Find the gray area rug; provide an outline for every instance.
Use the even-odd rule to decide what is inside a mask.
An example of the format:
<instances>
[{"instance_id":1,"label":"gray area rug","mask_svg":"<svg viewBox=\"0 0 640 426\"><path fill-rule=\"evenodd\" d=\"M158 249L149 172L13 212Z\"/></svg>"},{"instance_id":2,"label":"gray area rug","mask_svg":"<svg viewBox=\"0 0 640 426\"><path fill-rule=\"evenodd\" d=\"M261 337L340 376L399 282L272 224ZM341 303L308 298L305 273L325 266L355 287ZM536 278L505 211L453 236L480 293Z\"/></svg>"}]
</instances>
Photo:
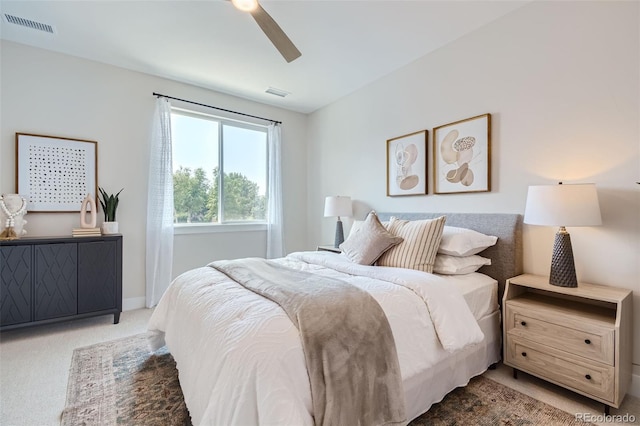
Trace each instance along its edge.
<instances>
[{"instance_id":1,"label":"gray area rug","mask_svg":"<svg viewBox=\"0 0 640 426\"><path fill-rule=\"evenodd\" d=\"M63 412L61 424L65 426L76 425L154 425L191 425L190 419L179 384L174 359L164 348L153 354L149 353L145 333L126 338L76 349L73 354L68 385L66 406ZM446 425L583 425L587 423L575 421L574 416L486 378L480 376L471 380L468 386L454 390L442 402L431 407L429 411L411 422L409 426Z\"/></svg>"}]
</instances>

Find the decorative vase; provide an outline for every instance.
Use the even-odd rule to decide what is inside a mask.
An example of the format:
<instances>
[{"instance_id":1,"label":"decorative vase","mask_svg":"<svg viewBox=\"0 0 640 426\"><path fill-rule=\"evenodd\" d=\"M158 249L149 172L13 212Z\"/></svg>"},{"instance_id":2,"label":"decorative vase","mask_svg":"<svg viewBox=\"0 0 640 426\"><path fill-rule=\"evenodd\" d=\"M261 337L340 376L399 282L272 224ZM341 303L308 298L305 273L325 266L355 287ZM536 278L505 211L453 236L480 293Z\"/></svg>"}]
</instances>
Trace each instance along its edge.
<instances>
[{"instance_id":1,"label":"decorative vase","mask_svg":"<svg viewBox=\"0 0 640 426\"><path fill-rule=\"evenodd\" d=\"M26 207L27 201L18 194L6 194L0 197L0 239L16 239L22 237L27 231L23 228L27 223L27 221L23 219L27 212Z\"/></svg>"},{"instance_id":2,"label":"decorative vase","mask_svg":"<svg viewBox=\"0 0 640 426\"><path fill-rule=\"evenodd\" d=\"M118 232L118 222L103 222L102 227L102 233L105 234L117 234Z\"/></svg>"},{"instance_id":3,"label":"decorative vase","mask_svg":"<svg viewBox=\"0 0 640 426\"><path fill-rule=\"evenodd\" d=\"M80 218L80 224L82 229L92 228L96 228L97 216L97 208L96 203L94 199L91 194L87 194L81 205ZM87 221L87 214L89 214L89 221Z\"/></svg>"}]
</instances>

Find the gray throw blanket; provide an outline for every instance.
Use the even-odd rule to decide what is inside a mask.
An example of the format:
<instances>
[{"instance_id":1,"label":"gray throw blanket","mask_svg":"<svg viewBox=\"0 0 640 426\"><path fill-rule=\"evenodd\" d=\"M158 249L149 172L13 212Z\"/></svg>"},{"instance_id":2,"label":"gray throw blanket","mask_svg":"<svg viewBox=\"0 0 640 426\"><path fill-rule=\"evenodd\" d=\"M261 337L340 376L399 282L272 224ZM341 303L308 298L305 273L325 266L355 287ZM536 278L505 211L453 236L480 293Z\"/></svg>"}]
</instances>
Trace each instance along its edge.
<instances>
[{"instance_id":1,"label":"gray throw blanket","mask_svg":"<svg viewBox=\"0 0 640 426\"><path fill-rule=\"evenodd\" d=\"M301 337L311 388L315 425L350 426L393 425L406 423L404 393L394 339L384 311L370 294L346 282L284 267L276 262L255 258L214 262L209 265L250 290L280 305L297 328Z\"/></svg>"}]
</instances>

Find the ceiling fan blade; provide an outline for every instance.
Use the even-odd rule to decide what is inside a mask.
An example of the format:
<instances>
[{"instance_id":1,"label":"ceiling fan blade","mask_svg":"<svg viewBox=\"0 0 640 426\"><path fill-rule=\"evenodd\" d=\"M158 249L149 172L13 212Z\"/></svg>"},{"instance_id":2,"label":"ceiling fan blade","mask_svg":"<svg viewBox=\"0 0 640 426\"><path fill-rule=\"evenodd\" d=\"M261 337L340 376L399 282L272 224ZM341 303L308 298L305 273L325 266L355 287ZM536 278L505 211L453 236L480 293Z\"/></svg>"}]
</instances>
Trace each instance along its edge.
<instances>
[{"instance_id":1,"label":"ceiling fan blade","mask_svg":"<svg viewBox=\"0 0 640 426\"><path fill-rule=\"evenodd\" d=\"M258 7L255 10L250 12L253 17L263 31L287 62L291 62L301 56L301 52L296 47L289 38L271 16L258 3Z\"/></svg>"}]
</instances>

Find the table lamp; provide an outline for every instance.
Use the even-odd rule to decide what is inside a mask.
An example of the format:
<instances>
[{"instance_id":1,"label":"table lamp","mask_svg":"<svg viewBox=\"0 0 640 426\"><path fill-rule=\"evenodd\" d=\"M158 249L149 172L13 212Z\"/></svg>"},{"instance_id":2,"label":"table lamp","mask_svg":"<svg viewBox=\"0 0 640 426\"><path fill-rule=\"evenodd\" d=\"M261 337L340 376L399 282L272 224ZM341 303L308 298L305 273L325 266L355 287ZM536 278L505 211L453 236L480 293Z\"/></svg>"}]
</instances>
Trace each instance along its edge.
<instances>
[{"instance_id":1,"label":"table lamp","mask_svg":"<svg viewBox=\"0 0 640 426\"><path fill-rule=\"evenodd\" d=\"M351 198L347 196L327 196L325 200L324 217L333 217L337 216L337 220L334 245L337 249L344 240L343 226L340 217L348 217L352 216L352 205Z\"/></svg>"},{"instance_id":2,"label":"table lamp","mask_svg":"<svg viewBox=\"0 0 640 426\"><path fill-rule=\"evenodd\" d=\"M560 227L555 237L549 281L550 284L563 287L578 287L570 236L565 227L570 226L596 226L602 223L597 194L595 184L565 184L561 182L557 185L549 185L529 186L523 223L535 225L558 226Z\"/></svg>"}]
</instances>

